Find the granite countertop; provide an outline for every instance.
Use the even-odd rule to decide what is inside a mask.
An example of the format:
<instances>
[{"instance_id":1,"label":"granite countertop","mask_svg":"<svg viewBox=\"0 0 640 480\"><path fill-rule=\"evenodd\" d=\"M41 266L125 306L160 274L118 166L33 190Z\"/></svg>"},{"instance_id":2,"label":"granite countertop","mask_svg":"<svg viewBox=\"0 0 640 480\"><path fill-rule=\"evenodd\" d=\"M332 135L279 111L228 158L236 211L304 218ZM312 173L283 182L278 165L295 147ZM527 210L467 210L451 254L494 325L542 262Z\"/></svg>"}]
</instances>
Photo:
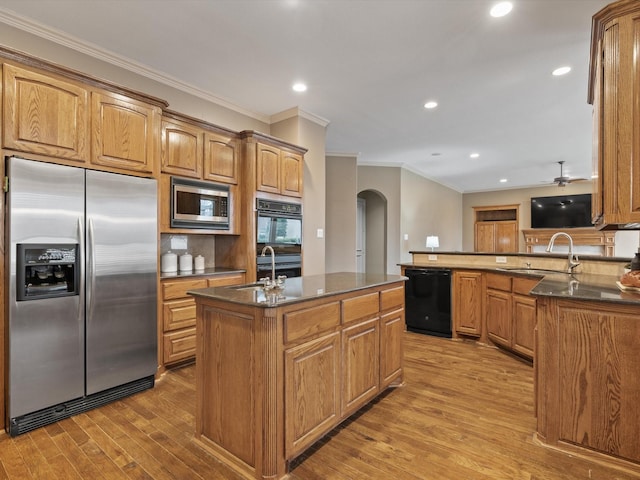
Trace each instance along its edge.
<instances>
[{"instance_id":1,"label":"granite countertop","mask_svg":"<svg viewBox=\"0 0 640 480\"><path fill-rule=\"evenodd\" d=\"M188 291L187 293L195 296L226 301L239 304L266 307L281 306L364 289L368 288L406 280L406 277L399 275L377 274L363 274L348 272L335 273L289 278L285 282L285 288L277 296L272 294L266 296L260 285L252 284L242 286L220 287L213 287Z\"/></svg>"},{"instance_id":2,"label":"granite countertop","mask_svg":"<svg viewBox=\"0 0 640 480\"><path fill-rule=\"evenodd\" d=\"M203 276L212 276L224 274L235 273L245 273L246 271L242 269L238 269L218 267L211 268L206 268L202 270L180 271L171 273L165 272L161 272L160 279L176 278L183 278Z\"/></svg>"},{"instance_id":3,"label":"granite countertop","mask_svg":"<svg viewBox=\"0 0 640 480\"><path fill-rule=\"evenodd\" d=\"M544 296L579 300L611 302L621 304L627 304L640 305L640 293L629 291L622 291L616 284L620 277L606 275L586 274L577 274L573 275L565 274L551 274L543 277L539 283L532 289L531 294L537 296Z\"/></svg>"}]
</instances>

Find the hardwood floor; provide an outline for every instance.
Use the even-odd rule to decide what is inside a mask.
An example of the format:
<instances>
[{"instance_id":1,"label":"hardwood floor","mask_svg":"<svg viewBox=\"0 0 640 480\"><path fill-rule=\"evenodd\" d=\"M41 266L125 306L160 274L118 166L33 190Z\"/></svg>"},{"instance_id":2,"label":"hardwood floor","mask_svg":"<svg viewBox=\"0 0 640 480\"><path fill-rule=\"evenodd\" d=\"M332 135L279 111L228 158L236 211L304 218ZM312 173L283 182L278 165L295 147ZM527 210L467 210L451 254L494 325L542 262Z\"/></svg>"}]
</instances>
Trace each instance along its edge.
<instances>
[{"instance_id":1,"label":"hardwood floor","mask_svg":"<svg viewBox=\"0 0 640 480\"><path fill-rule=\"evenodd\" d=\"M322 439L293 464L290 477L294 480L396 479L401 480L543 480L630 480L638 477L542 447L534 443L532 367L494 349L471 343L407 333L405 347L406 385L388 392ZM194 366L189 366L168 372L151 390L15 438L0 438L0 479L213 479L236 479L240 478L193 443L194 415Z\"/></svg>"}]
</instances>

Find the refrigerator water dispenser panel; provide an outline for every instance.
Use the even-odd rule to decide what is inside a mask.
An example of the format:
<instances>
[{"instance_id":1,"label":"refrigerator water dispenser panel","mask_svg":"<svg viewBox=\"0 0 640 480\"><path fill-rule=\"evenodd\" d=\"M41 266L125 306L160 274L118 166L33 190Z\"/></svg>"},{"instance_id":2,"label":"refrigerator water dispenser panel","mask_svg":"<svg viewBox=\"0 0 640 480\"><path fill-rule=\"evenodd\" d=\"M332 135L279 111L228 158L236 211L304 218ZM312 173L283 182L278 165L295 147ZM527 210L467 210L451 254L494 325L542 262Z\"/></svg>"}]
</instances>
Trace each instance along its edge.
<instances>
[{"instance_id":1,"label":"refrigerator water dispenser panel","mask_svg":"<svg viewBox=\"0 0 640 480\"><path fill-rule=\"evenodd\" d=\"M17 263L16 267L17 285L16 297L17 301L24 301L74 295L79 295L78 282L78 244L17 244Z\"/></svg>"}]
</instances>

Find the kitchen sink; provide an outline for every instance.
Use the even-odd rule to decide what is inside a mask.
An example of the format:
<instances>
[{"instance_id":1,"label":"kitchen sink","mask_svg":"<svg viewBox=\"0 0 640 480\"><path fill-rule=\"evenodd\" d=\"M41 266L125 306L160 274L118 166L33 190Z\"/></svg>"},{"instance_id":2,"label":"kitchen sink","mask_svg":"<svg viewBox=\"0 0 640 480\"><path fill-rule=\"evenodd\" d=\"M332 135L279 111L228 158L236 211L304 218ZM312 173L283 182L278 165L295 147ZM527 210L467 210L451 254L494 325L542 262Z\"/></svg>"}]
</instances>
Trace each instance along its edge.
<instances>
[{"instance_id":1,"label":"kitchen sink","mask_svg":"<svg viewBox=\"0 0 640 480\"><path fill-rule=\"evenodd\" d=\"M235 286L229 287L229 288L234 290L253 291L262 291L264 288L264 283L262 282L255 282L257 283L246 284Z\"/></svg>"},{"instance_id":2,"label":"kitchen sink","mask_svg":"<svg viewBox=\"0 0 640 480\"><path fill-rule=\"evenodd\" d=\"M525 268L519 267L506 267L502 268L497 268L497 270L502 271L517 273L521 273L533 275L544 276L552 274L558 274L571 275L569 272L556 270L546 269Z\"/></svg>"}]
</instances>

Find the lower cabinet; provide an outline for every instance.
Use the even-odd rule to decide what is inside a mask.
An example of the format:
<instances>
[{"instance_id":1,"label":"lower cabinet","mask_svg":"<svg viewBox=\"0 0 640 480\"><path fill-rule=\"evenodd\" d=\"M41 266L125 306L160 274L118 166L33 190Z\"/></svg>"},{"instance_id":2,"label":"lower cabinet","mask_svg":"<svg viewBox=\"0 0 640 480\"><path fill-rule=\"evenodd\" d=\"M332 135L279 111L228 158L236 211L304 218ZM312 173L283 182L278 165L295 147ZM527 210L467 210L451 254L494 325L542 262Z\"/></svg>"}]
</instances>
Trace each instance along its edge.
<instances>
[{"instance_id":1,"label":"lower cabinet","mask_svg":"<svg viewBox=\"0 0 640 480\"><path fill-rule=\"evenodd\" d=\"M370 400L377 394L380 388L379 359L379 332L380 318L374 318L344 329L342 333L342 347L343 379L342 414L348 416Z\"/></svg>"},{"instance_id":2,"label":"lower cabinet","mask_svg":"<svg viewBox=\"0 0 640 480\"><path fill-rule=\"evenodd\" d=\"M404 285L399 287L365 293L338 301L284 311L283 315L284 363L285 457L291 459L298 455L343 420L355 412L391 384L402 381L403 334L405 330L404 311Z\"/></svg>"},{"instance_id":3,"label":"lower cabinet","mask_svg":"<svg viewBox=\"0 0 640 480\"><path fill-rule=\"evenodd\" d=\"M536 321L536 298L528 295L528 293L540 279L514 277L504 274L486 273L486 326L488 338L497 345L501 346L532 360L534 355L534 344Z\"/></svg>"},{"instance_id":4,"label":"lower cabinet","mask_svg":"<svg viewBox=\"0 0 640 480\"><path fill-rule=\"evenodd\" d=\"M483 333L484 297L483 273L479 271L472 271L456 270L453 273L452 290L452 316L454 335L463 335L468 336L481 337Z\"/></svg>"},{"instance_id":5,"label":"lower cabinet","mask_svg":"<svg viewBox=\"0 0 640 480\"><path fill-rule=\"evenodd\" d=\"M234 273L232 274L224 274L207 277L195 277L165 279L161 280L162 304L162 316L159 328L162 332L162 340L159 346L161 352L159 356L161 366L164 367L181 362L195 359L196 339L196 312L195 299L186 292L190 290L216 286L237 285L244 283L245 273Z\"/></svg>"}]
</instances>

